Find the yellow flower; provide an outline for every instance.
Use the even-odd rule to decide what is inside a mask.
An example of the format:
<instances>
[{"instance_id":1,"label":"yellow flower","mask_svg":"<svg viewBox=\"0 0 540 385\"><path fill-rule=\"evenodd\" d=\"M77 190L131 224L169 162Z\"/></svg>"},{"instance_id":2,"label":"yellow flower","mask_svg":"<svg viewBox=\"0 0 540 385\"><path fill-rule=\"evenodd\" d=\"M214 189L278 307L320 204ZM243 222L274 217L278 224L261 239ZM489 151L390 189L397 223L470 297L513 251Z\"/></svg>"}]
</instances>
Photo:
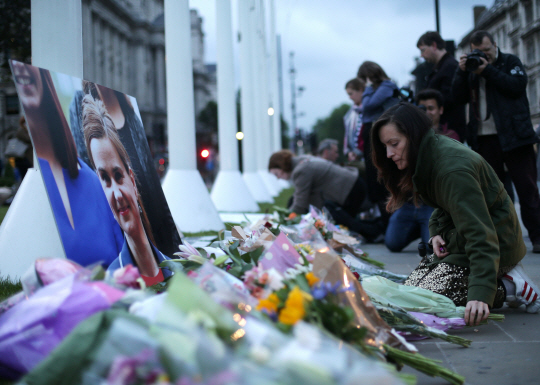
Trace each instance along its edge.
<instances>
[{"instance_id":1,"label":"yellow flower","mask_svg":"<svg viewBox=\"0 0 540 385\"><path fill-rule=\"evenodd\" d=\"M272 293L265 299L260 300L256 308L258 310L266 309L269 312L273 312L273 313L277 312L277 309L280 302L279 299L276 294Z\"/></svg>"},{"instance_id":2,"label":"yellow flower","mask_svg":"<svg viewBox=\"0 0 540 385\"><path fill-rule=\"evenodd\" d=\"M320 280L319 278L315 276L312 272L310 272L306 274L306 278L310 287L312 286Z\"/></svg>"},{"instance_id":3,"label":"yellow flower","mask_svg":"<svg viewBox=\"0 0 540 385\"><path fill-rule=\"evenodd\" d=\"M278 319L281 323L288 325L292 325L296 324L299 320L303 319L305 315L305 311L303 307L285 307L280 313Z\"/></svg>"},{"instance_id":4,"label":"yellow flower","mask_svg":"<svg viewBox=\"0 0 540 385\"><path fill-rule=\"evenodd\" d=\"M285 307L281 311L279 315L278 320L282 323L288 325L293 325L300 320L304 318L305 314L304 301L310 301L313 299L311 295L301 290L296 285L290 292L287 299L285 303Z\"/></svg>"}]
</instances>

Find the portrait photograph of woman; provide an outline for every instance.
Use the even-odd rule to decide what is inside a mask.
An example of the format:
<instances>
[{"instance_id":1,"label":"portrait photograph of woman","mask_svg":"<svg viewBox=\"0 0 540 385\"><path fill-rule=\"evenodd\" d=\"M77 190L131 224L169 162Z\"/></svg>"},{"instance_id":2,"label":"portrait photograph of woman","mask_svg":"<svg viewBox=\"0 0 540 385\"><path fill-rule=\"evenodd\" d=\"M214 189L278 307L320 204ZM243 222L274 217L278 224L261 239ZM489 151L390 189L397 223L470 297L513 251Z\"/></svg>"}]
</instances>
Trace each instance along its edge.
<instances>
[{"instance_id":1,"label":"portrait photograph of woman","mask_svg":"<svg viewBox=\"0 0 540 385\"><path fill-rule=\"evenodd\" d=\"M111 272L118 268L131 264L137 267L148 286L159 282L172 273L159 269L159 264L176 252L181 241L163 193L151 156L136 102L132 97L96 84L22 63L11 61L13 74L51 206L67 258L85 266L99 262Z\"/></svg>"}]
</instances>

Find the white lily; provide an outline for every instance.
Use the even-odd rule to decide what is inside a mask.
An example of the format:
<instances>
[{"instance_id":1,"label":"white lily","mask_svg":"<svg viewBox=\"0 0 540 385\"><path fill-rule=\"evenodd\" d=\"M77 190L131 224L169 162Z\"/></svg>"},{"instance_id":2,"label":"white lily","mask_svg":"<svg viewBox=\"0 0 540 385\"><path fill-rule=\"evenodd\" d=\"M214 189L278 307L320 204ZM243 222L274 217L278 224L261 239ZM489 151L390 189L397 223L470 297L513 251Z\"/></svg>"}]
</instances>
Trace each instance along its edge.
<instances>
[{"instance_id":1,"label":"white lily","mask_svg":"<svg viewBox=\"0 0 540 385\"><path fill-rule=\"evenodd\" d=\"M198 256L202 258L204 258L202 256L196 248L191 245L186 241L185 240L183 245L179 245L180 252L174 253L174 255L177 255L186 259L190 259L190 256Z\"/></svg>"}]
</instances>

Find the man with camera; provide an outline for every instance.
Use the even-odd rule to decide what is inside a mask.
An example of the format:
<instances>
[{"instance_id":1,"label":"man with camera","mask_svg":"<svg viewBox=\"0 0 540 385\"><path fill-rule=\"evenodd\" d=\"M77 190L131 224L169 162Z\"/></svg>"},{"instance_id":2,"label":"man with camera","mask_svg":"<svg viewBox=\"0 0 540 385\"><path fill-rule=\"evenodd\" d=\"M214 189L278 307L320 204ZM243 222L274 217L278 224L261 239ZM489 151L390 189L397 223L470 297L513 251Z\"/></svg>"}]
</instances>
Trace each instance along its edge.
<instances>
[{"instance_id":1,"label":"man with camera","mask_svg":"<svg viewBox=\"0 0 540 385\"><path fill-rule=\"evenodd\" d=\"M527 75L521 62L517 56L503 53L499 50L491 34L485 31L475 31L471 37L471 53L461 56L453 82L452 90L455 101L469 104L469 121L466 138L469 145L487 160L496 172L500 180L504 181L506 167L514 185L519 198L522 220L528 231L533 247L533 252L540 253L540 198L536 181L537 173L534 146L539 141L531 122L528 98L526 94Z\"/></svg>"},{"instance_id":2,"label":"man with camera","mask_svg":"<svg viewBox=\"0 0 540 385\"><path fill-rule=\"evenodd\" d=\"M434 89L442 93L444 101L444 112L441 118L441 123L446 124L448 128L457 132L462 143L465 138L465 128L466 126L464 105L455 103L451 94L452 82L458 63L454 57L448 53L445 47L446 43L438 33L434 31L428 31L419 38L417 45L423 58L428 62L434 64L434 68L427 78L427 89Z\"/></svg>"}]
</instances>

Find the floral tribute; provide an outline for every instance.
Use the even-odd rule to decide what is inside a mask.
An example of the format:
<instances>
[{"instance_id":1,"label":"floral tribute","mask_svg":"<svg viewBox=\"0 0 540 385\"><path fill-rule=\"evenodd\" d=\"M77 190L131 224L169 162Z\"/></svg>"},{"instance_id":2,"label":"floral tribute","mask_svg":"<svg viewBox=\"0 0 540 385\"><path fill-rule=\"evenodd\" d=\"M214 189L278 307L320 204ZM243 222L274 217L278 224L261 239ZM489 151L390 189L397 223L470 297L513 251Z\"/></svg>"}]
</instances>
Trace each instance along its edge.
<instances>
[{"instance_id":1,"label":"floral tribute","mask_svg":"<svg viewBox=\"0 0 540 385\"><path fill-rule=\"evenodd\" d=\"M335 226L327 214L311 208L309 214L302 216L279 210L272 216L258 222L235 226L210 244L184 241L174 259L160 265L175 272L170 279L146 289L137 268L129 265L106 277L100 268L83 269L56 262L44 262L32 267L36 272L45 271L50 279L23 282L24 292L0 304L0 376L29 383L50 384L102 383L121 384L258 384L263 378L265 384L350 384L362 376L367 384L399 384L413 381L410 376L397 373L396 369L408 365L426 374L443 378L453 384L463 384L464 378L416 352L416 348L405 340L436 338L469 347L470 341L445 333L463 326L460 310L430 294L429 301L438 305L431 310L412 306L422 300L417 292L406 292L407 301L400 301L404 277L386 270L360 249L361 241L345 229ZM20 325L39 326L40 334L22 333L17 341L10 342ZM17 320L19 314L33 314L23 325ZM77 311L77 319L64 320L69 315L64 310ZM397 293L386 299L385 294L391 289Z\"/></svg>"}]
</instances>

